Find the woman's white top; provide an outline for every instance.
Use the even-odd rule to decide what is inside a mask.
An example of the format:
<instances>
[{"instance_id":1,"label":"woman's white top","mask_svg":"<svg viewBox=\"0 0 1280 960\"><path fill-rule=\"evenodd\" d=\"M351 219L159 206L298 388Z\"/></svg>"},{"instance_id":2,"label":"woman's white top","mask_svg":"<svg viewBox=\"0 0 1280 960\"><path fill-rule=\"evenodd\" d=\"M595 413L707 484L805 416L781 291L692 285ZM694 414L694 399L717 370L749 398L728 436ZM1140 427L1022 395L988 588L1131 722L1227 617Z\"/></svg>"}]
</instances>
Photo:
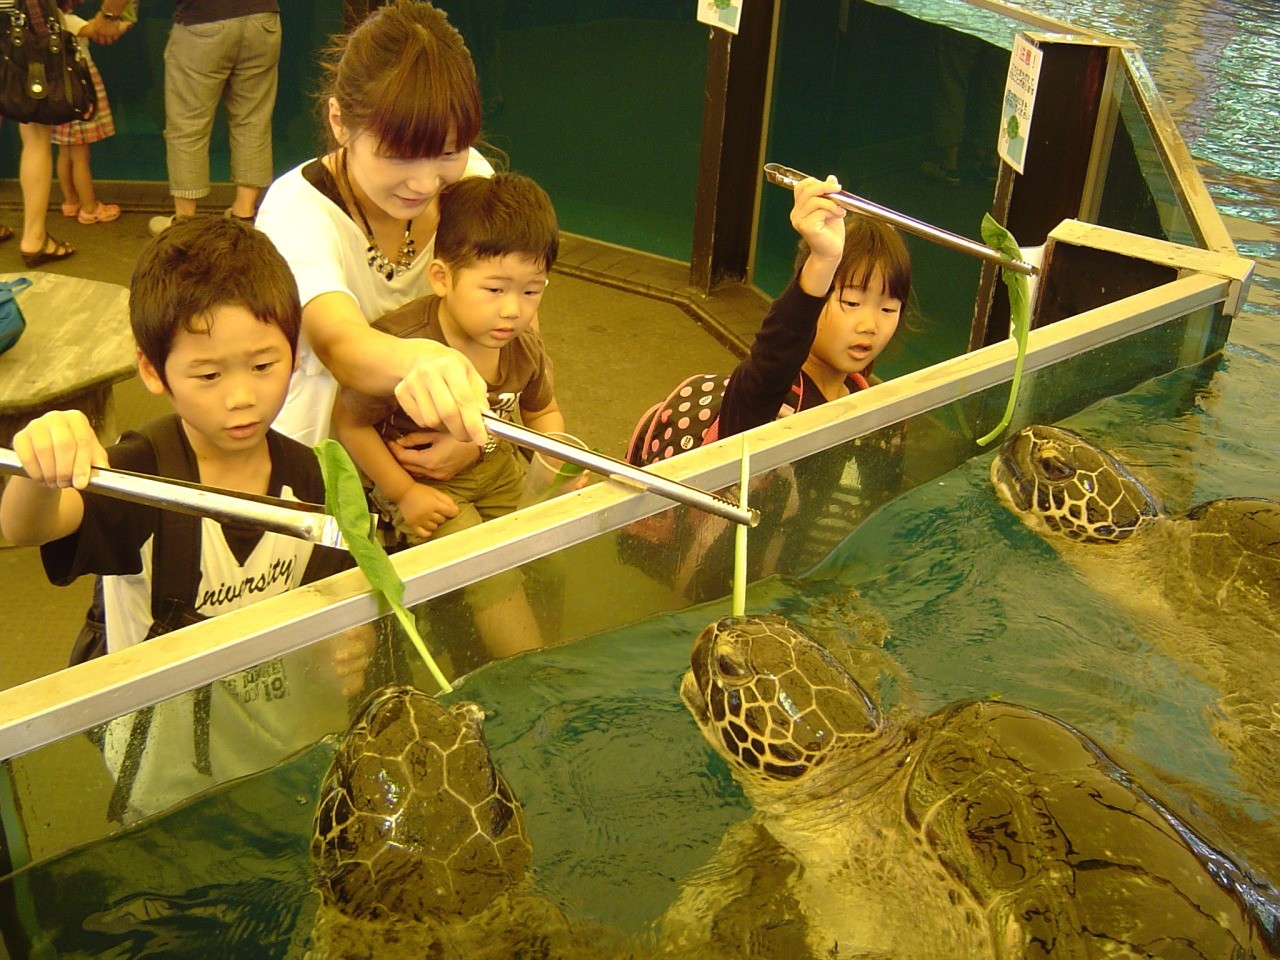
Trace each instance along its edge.
<instances>
[{"instance_id":1,"label":"woman's white top","mask_svg":"<svg viewBox=\"0 0 1280 960\"><path fill-rule=\"evenodd\" d=\"M434 236L421 245L412 265L389 281L368 264L368 237L350 215L303 176L304 163L278 178L265 194L256 219L256 226L271 239L293 270L303 307L322 294L338 292L352 296L368 322L431 291L425 275L434 250ZM273 427L307 445L314 446L329 435L330 416L338 385L313 351L304 331L299 342L298 369L293 374L285 404ZM472 147L463 176L491 176L494 168Z\"/></svg>"}]
</instances>

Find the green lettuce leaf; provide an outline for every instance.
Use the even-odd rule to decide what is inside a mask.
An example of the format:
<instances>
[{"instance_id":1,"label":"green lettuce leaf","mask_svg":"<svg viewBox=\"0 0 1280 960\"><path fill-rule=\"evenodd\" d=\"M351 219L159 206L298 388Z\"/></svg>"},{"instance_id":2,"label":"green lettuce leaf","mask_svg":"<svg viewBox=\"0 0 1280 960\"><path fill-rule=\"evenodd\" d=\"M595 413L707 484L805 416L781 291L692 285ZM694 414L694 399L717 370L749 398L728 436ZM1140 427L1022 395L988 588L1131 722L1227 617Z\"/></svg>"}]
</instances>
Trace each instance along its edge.
<instances>
[{"instance_id":1,"label":"green lettuce leaf","mask_svg":"<svg viewBox=\"0 0 1280 960\"><path fill-rule=\"evenodd\" d=\"M1011 421L1015 407L1027 349L1027 340L1030 327L1030 296L1028 279L1026 275L1004 266L1001 271L1003 281L1008 289L1011 328L1017 344L1017 354L1008 402L1000 423L991 431L977 440L977 444L985 446L1000 436ZM1010 232L985 213L981 229L982 240L990 247L1010 259L1017 260L1022 258L1021 250Z\"/></svg>"},{"instance_id":2,"label":"green lettuce leaf","mask_svg":"<svg viewBox=\"0 0 1280 960\"><path fill-rule=\"evenodd\" d=\"M315 448L326 490L326 511L335 518L356 563L369 582L388 602L402 627L422 657L432 675L443 691L451 690L451 685L431 655L418 631L413 617L403 604L404 585L385 551L373 537L373 526L360 476L346 449L332 439L326 439Z\"/></svg>"}]
</instances>

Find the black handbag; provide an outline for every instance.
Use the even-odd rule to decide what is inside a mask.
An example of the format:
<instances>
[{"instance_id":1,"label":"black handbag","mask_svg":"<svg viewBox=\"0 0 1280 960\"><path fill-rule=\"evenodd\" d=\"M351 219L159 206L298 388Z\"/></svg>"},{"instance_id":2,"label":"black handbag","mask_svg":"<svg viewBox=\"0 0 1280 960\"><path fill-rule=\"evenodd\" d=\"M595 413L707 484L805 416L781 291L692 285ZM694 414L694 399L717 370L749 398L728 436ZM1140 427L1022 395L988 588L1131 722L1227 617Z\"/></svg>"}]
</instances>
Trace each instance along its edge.
<instances>
[{"instance_id":1,"label":"black handbag","mask_svg":"<svg viewBox=\"0 0 1280 960\"><path fill-rule=\"evenodd\" d=\"M75 120L90 120L97 112L97 96L88 65L75 38L65 29L55 0L0 0L0 116L19 122L55 125Z\"/></svg>"}]
</instances>

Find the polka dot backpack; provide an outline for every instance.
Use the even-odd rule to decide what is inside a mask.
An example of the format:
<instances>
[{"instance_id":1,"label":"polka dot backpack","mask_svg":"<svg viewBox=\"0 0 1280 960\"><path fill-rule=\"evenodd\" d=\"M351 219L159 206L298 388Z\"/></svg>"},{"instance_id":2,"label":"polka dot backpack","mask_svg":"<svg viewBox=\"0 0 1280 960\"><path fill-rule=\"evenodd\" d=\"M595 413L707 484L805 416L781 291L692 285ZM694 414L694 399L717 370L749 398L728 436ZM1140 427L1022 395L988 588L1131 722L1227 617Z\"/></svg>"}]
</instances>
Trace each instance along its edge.
<instances>
[{"instance_id":1,"label":"polka dot backpack","mask_svg":"<svg viewBox=\"0 0 1280 960\"><path fill-rule=\"evenodd\" d=\"M719 412L729 377L716 374L698 374L686 378L662 401L650 407L638 422L628 447L627 462L642 467L715 441L719 438ZM800 404L800 381L798 377L788 404L791 410L798 409Z\"/></svg>"}]
</instances>

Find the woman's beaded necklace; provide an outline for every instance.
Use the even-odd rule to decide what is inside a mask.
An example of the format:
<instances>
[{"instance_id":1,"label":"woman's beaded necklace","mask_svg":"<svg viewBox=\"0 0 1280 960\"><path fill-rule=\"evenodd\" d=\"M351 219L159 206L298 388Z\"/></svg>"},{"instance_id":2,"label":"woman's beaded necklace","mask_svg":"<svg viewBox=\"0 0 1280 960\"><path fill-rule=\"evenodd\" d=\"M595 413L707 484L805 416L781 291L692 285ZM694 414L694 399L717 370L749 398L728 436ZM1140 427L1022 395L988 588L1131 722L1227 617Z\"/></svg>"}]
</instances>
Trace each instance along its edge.
<instances>
[{"instance_id":1,"label":"woman's beaded necklace","mask_svg":"<svg viewBox=\"0 0 1280 960\"><path fill-rule=\"evenodd\" d=\"M415 242L411 235L413 219L407 219L403 238L395 262L388 259L376 242L371 225L353 189L347 168L347 152L345 147L341 150L340 167L345 187L365 232L368 242L367 251L368 265L389 282L393 281L399 271L408 269L413 263L416 253Z\"/></svg>"}]
</instances>

